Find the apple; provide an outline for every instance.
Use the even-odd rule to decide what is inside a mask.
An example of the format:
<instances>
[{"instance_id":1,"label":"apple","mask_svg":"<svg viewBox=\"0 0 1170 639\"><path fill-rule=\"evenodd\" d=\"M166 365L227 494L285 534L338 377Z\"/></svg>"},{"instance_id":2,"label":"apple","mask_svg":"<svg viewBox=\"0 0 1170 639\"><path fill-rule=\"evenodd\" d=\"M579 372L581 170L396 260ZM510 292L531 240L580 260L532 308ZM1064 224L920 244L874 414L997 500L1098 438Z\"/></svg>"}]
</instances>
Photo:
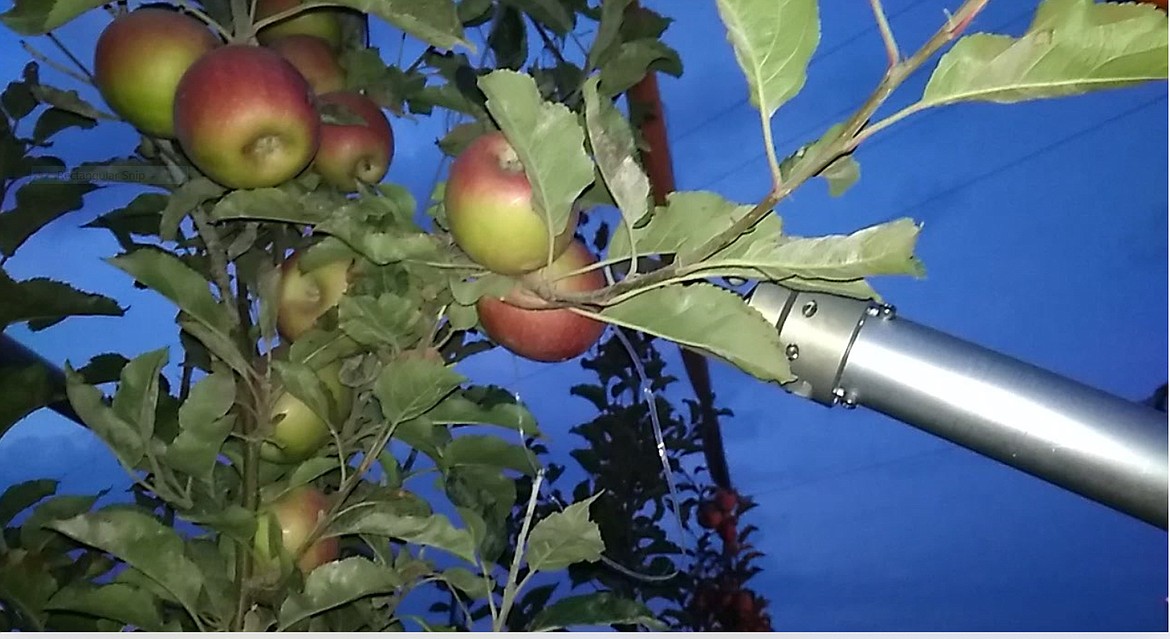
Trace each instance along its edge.
<instances>
[{"instance_id":1,"label":"apple","mask_svg":"<svg viewBox=\"0 0 1170 639\"><path fill-rule=\"evenodd\" d=\"M173 10L149 7L125 13L114 19L101 33L96 43L94 61L94 82L102 97L113 111L142 132L155 137L173 138L175 132L173 113L176 91L182 76L202 55L221 45L221 41L198 20Z\"/></svg>"},{"instance_id":2,"label":"apple","mask_svg":"<svg viewBox=\"0 0 1170 639\"><path fill-rule=\"evenodd\" d=\"M724 513L712 502L704 502L700 507L698 513L698 521L703 528L709 529L713 529L719 526L724 517Z\"/></svg>"},{"instance_id":3,"label":"apple","mask_svg":"<svg viewBox=\"0 0 1170 639\"><path fill-rule=\"evenodd\" d=\"M318 415L304 402L289 392L281 390L276 394L269 413L272 425L272 431L267 440L262 443L260 453L261 459L280 464L298 463L310 458L331 440L329 424ZM333 421L338 425L352 408L352 390L340 382L341 361L336 360L316 371L334 402L336 411Z\"/></svg>"},{"instance_id":4,"label":"apple","mask_svg":"<svg viewBox=\"0 0 1170 639\"><path fill-rule=\"evenodd\" d=\"M299 34L316 36L328 43L331 48L336 49L341 47L343 32L340 16L342 10L335 8L311 8L260 29L257 34L257 40L264 45L282 37ZM303 0L255 0L255 18L257 22L292 9L301 4Z\"/></svg>"},{"instance_id":5,"label":"apple","mask_svg":"<svg viewBox=\"0 0 1170 639\"><path fill-rule=\"evenodd\" d=\"M558 292L586 292L602 288L606 282L604 275L598 268L569 277L563 275L597 262L596 258L582 242L574 240L560 256L545 268L522 277L518 286L514 288L502 299L484 296L477 301L477 310L484 332L494 341L517 355L540 362L560 362L580 356L599 340L606 327L605 323L584 316L568 308L546 309L523 308L516 303L533 303L541 300L530 290L540 284Z\"/></svg>"},{"instance_id":6,"label":"apple","mask_svg":"<svg viewBox=\"0 0 1170 639\"><path fill-rule=\"evenodd\" d=\"M183 150L195 166L210 178L229 188L248 189L276 186L296 176L310 164L319 144L320 118L315 106L310 85L294 66L273 50L253 45L232 44L220 47L206 54L188 69L178 84L174 113L177 138Z\"/></svg>"},{"instance_id":7,"label":"apple","mask_svg":"<svg viewBox=\"0 0 1170 639\"><path fill-rule=\"evenodd\" d=\"M491 132L476 138L452 162L445 189L444 204L450 233L456 244L474 261L494 272L509 275L520 275L548 265L548 226L544 216L535 209L532 200L532 189L520 159L502 132ZM553 258L558 257L570 243L578 221L578 213L575 208L564 229L558 229L554 243Z\"/></svg>"},{"instance_id":8,"label":"apple","mask_svg":"<svg viewBox=\"0 0 1170 639\"><path fill-rule=\"evenodd\" d=\"M254 545L257 557L263 566L273 566L283 557L288 557L297 551L329 508L329 500L322 492L311 486L301 486L290 491L262 510L258 519ZM300 557L297 563L298 568L305 574L326 563L336 560L339 555L339 542L336 537L318 538ZM281 548L271 548L268 542L272 526L280 527Z\"/></svg>"},{"instance_id":9,"label":"apple","mask_svg":"<svg viewBox=\"0 0 1170 639\"><path fill-rule=\"evenodd\" d=\"M308 81L314 93L319 94L342 90L346 84L346 72L339 62L334 51L328 42L314 35L294 34L273 40L266 45L278 53L292 64Z\"/></svg>"},{"instance_id":10,"label":"apple","mask_svg":"<svg viewBox=\"0 0 1170 639\"><path fill-rule=\"evenodd\" d=\"M357 191L357 183L376 184L385 177L394 152L394 137L390 123L379 105L363 94L353 91L336 91L319 96L318 107L323 116L319 147L312 166L326 182L347 193ZM334 114L344 118L334 122L325 121L331 106L338 107ZM342 123L358 117L365 123Z\"/></svg>"},{"instance_id":11,"label":"apple","mask_svg":"<svg viewBox=\"0 0 1170 639\"><path fill-rule=\"evenodd\" d=\"M300 253L295 253L283 263L278 295L278 330L287 341L294 341L314 326L319 318L339 303L348 288L350 274L354 264L353 260L338 260L322 265L311 271L306 272L300 269Z\"/></svg>"},{"instance_id":12,"label":"apple","mask_svg":"<svg viewBox=\"0 0 1170 639\"><path fill-rule=\"evenodd\" d=\"M736 508L739 502L739 495L733 490L719 488L716 492L715 497L715 501L720 509L725 513L732 513Z\"/></svg>"}]
</instances>

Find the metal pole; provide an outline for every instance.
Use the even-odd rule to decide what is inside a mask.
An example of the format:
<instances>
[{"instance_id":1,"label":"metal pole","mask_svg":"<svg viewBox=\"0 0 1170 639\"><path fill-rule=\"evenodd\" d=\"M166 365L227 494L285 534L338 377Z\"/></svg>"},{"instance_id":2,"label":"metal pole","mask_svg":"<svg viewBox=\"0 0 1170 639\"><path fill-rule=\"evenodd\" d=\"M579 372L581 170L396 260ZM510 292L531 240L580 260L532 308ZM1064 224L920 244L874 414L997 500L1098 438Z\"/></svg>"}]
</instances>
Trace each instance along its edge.
<instances>
[{"instance_id":1,"label":"metal pole","mask_svg":"<svg viewBox=\"0 0 1170 639\"><path fill-rule=\"evenodd\" d=\"M750 303L777 327L797 381L785 386L792 392L828 406L864 406L1166 530L1168 494L1168 415L897 316L892 306L818 293L801 292L773 284L761 284L750 296Z\"/></svg>"}]
</instances>

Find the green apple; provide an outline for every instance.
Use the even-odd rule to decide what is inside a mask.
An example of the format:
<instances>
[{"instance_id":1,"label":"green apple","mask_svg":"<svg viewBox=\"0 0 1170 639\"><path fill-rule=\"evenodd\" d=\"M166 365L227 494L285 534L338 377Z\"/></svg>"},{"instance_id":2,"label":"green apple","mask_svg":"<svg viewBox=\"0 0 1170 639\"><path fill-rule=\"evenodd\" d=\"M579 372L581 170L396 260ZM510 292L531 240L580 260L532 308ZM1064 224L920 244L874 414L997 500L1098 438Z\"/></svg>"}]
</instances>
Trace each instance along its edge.
<instances>
[{"instance_id":1,"label":"green apple","mask_svg":"<svg viewBox=\"0 0 1170 639\"><path fill-rule=\"evenodd\" d=\"M115 18L102 32L96 42L94 61L94 81L102 97L113 111L142 132L155 137L173 138L175 133L173 111L177 87L183 74L202 56L221 45L221 41L198 20L173 10L152 7L138 9Z\"/></svg>"},{"instance_id":2,"label":"green apple","mask_svg":"<svg viewBox=\"0 0 1170 639\"><path fill-rule=\"evenodd\" d=\"M278 21L259 30L257 40L262 44L267 44L279 38L299 34L316 36L328 43L334 49L340 48L343 36L341 17L343 9L327 7L305 9L289 18ZM255 18L257 22L292 9L302 3L302 0L256 0L255 9Z\"/></svg>"},{"instance_id":3,"label":"green apple","mask_svg":"<svg viewBox=\"0 0 1170 639\"><path fill-rule=\"evenodd\" d=\"M474 261L494 272L509 275L521 275L548 265L549 230L545 217L534 208L531 185L518 156L502 132L492 132L480 136L465 148L452 163L445 188L444 204L449 230L456 244ZM575 208L564 229L557 229L553 253L554 259L562 253L571 241L578 222L578 213Z\"/></svg>"},{"instance_id":4,"label":"green apple","mask_svg":"<svg viewBox=\"0 0 1170 639\"><path fill-rule=\"evenodd\" d=\"M391 125L379 105L360 93L353 91L337 91L319 96L318 107L324 118L334 106L349 120L360 118L365 124L349 123L344 120L322 122L319 147L312 166L328 183L345 192L356 192L358 183L377 184L385 177L394 153L394 138Z\"/></svg>"},{"instance_id":5,"label":"green apple","mask_svg":"<svg viewBox=\"0 0 1170 639\"><path fill-rule=\"evenodd\" d=\"M325 515L329 507L329 500L322 492L311 486L301 486L290 491L262 510L259 515L254 543L257 561L265 568L272 568L291 557L307 539L321 517ZM322 565L338 559L339 553L339 542L336 537L319 538L300 557L297 566L305 574ZM275 527L279 528L281 544L277 549L270 546L270 538L275 538Z\"/></svg>"},{"instance_id":6,"label":"green apple","mask_svg":"<svg viewBox=\"0 0 1170 639\"><path fill-rule=\"evenodd\" d=\"M277 186L298 175L310 164L319 144L320 120L309 83L294 66L274 51L260 46L233 44L220 47L204 55L190 67L179 82L175 100L174 117L177 138L183 151L197 168L210 178L229 188L248 189Z\"/></svg>"},{"instance_id":7,"label":"green apple","mask_svg":"<svg viewBox=\"0 0 1170 639\"><path fill-rule=\"evenodd\" d=\"M338 304L348 288L350 275L355 262L351 259L333 261L307 272L300 269L300 253L295 253L283 263L278 293L278 328L283 338L291 342L313 327L321 316Z\"/></svg>"},{"instance_id":8,"label":"green apple","mask_svg":"<svg viewBox=\"0 0 1170 639\"><path fill-rule=\"evenodd\" d=\"M603 271L596 269L566 277L570 273L597 262L596 258L583 243L575 239L560 257L547 267L521 277L521 283L501 299L485 296L478 300L477 307L480 323L488 337L516 355L540 362L559 362L581 356L600 339L607 325L566 308L548 309L524 308L516 304L536 304L541 300L532 292L532 288L547 287L558 292L584 293L602 288L606 283Z\"/></svg>"},{"instance_id":9,"label":"green apple","mask_svg":"<svg viewBox=\"0 0 1170 639\"><path fill-rule=\"evenodd\" d=\"M284 464L300 462L310 458L324 447L331 440L330 425L303 401L287 391L279 390L275 397L269 414L272 426L271 434L263 443L260 451L261 457L267 461ZM335 425L340 425L352 407L353 397L352 390L340 382L341 361L336 360L317 370L318 376L333 400L336 411L331 420Z\"/></svg>"},{"instance_id":10,"label":"green apple","mask_svg":"<svg viewBox=\"0 0 1170 639\"><path fill-rule=\"evenodd\" d=\"M278 53L291 63L306 78L316 95L342 90L346 84L346 72L337 59L335 52L325 40L311 35L296 34L274 39L266 45Z\"/></svg>"}]
</instances>

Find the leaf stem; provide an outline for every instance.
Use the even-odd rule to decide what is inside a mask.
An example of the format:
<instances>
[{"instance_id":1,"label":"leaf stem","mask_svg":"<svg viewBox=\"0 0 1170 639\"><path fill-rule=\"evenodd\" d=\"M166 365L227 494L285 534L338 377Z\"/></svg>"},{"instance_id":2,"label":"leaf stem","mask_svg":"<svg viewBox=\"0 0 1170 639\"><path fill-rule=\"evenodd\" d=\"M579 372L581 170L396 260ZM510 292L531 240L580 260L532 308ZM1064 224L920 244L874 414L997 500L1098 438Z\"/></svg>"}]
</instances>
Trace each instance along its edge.
<instances>
[{"instance_id":1,"label":"leaf stem","mask_svg":"<svg viewBox=\"0 0 1170 639\"><path fill-rule=\"evenodd\" d=\"M85 76L90 84L94 84L94 78L93 74L79 58L73 54L69 48L53 33L49 31L46 35L54 44Z\"/></svg>"},{"instance_id":2,"label":"leaf stem","mask_svg":"<svg viewBox=\"0 0 1170 639\"><path fill-rule=\"evenodd\" d=\"M88 84L92 84L92 80L84 75L50 58L46 55L42 53L26 41L21 40L21 47L36 60L77 81Z\"/></svg>"},{"instance_id":3,"label":"leaf stem","mask_svg":"<svg viewBox=\"0 0 1170 639\"><path fill-rule=\"evenodd\" d=\"M897 43L880 0L870 0L870 4L876 20L886 50L889 66L892 67L900 62L901 57Z\"/></svg>"},{"instance_id":4,"label":"leaf stem","mask_svg":"<svg viewBox=\"0 0 1170 639\"><path fill-rule=\"evenodd\" d=\"M502 631L515 600L522 585L527 582L527 576L522 583L516 583L525 551L531 525L534 518L536 504L544 476L544 468L538 470L531 489L525 518L523 522L517 539L516 548L502 598L500 610L493 622L493 630L497 632Z\"/></svg>"},{"instance_id":5,"label":"leaf stem","mask_svg":"<svg viewBox=\"0 0 1170 639\"><path fill-rule=\"evenodd\" d=\"M186 0L177 0L180 7L191 14L196 18L204 23L215 31L223 38L229 42L232 38L232 33L225 28L218 22L205 12L192 4Z\"/></svg>"}]
</instances>

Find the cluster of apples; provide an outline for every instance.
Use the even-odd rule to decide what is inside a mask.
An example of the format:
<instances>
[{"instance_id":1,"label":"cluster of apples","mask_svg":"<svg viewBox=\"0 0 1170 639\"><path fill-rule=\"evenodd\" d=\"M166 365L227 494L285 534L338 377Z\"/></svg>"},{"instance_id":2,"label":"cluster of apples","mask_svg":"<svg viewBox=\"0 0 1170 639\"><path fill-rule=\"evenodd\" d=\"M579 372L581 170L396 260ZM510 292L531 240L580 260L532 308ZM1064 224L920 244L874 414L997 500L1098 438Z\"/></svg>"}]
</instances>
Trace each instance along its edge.
<instances>
[{"instance_id":1,"label":"cluster of apples","mask_svg":"<svg viewBox=\"0 0 1170 639\"><path fill-rule=\"evenodd\" d=\"M690 611L699 618L704 627L735 632L773 632L771 621L765 610L765 601L757 593L745 587L734 577L724 576L701 582L696 589L695 594L690 603Z\"/></svg>"},{"instance_id":2,"label":"cluster of apples","mask_svg":"<svg viewBox=\"0 0 1170 639\"><path fill-rule=\"evenodd\" d=\"M735 554L738 550L738 511L740 503L739 495L733 490L718 488L711 499L704 501L700 506L698 512L698 521L703 528L715 530L723 542L725 551L729 554Z\"/></svg>"},{"instance_id":3,"label":"cluster of apples","mask_svg":"<svg viewBox=\"0 0 1170 639\"><path fill-rule=\"evenodd\" d=\"M517 153L503 133L496 131L479 136L456 157L449 172L443 201L451 238L471 259L492 272L515 277L520 281L504 298L484 296L476 304L481 326L489 338L513 353L539 362L560 362L580 356L599 340L606 325L567 308L537 309L542 300L533 290L549 290L559 293L582 293L602 288L607 283L600 269L578 272L598 261L585 244L574 237L579 221L579 211L573 210L564 229L555 230L551 263L549 259L549 230L545 217L536 209L532 199L532 187Z\"/></svg>"},{"instance_id":4,"label":"cluster of apples","mask_svg":"<svg viewBox=\"0 0 1170 639\"><path fill-rule=\"evenodd\" d=\"M183 153L203 174L230 189L249 189L278 186L310 169L342 192L356 192L360 183L374 184L384 179L395 151L392 127L381 108L364 94L346 88L346 74L339 61L343 9L309 9L261 28L255 37L259 44L223 42L203 22L174 8L154 4L118 16L101 32L95 48L94 79L98 90L114 112L146 135L176 140ZM256 0L256 20L271 18L298 6L301 0Z\"/></svg>"}]
</instances>

